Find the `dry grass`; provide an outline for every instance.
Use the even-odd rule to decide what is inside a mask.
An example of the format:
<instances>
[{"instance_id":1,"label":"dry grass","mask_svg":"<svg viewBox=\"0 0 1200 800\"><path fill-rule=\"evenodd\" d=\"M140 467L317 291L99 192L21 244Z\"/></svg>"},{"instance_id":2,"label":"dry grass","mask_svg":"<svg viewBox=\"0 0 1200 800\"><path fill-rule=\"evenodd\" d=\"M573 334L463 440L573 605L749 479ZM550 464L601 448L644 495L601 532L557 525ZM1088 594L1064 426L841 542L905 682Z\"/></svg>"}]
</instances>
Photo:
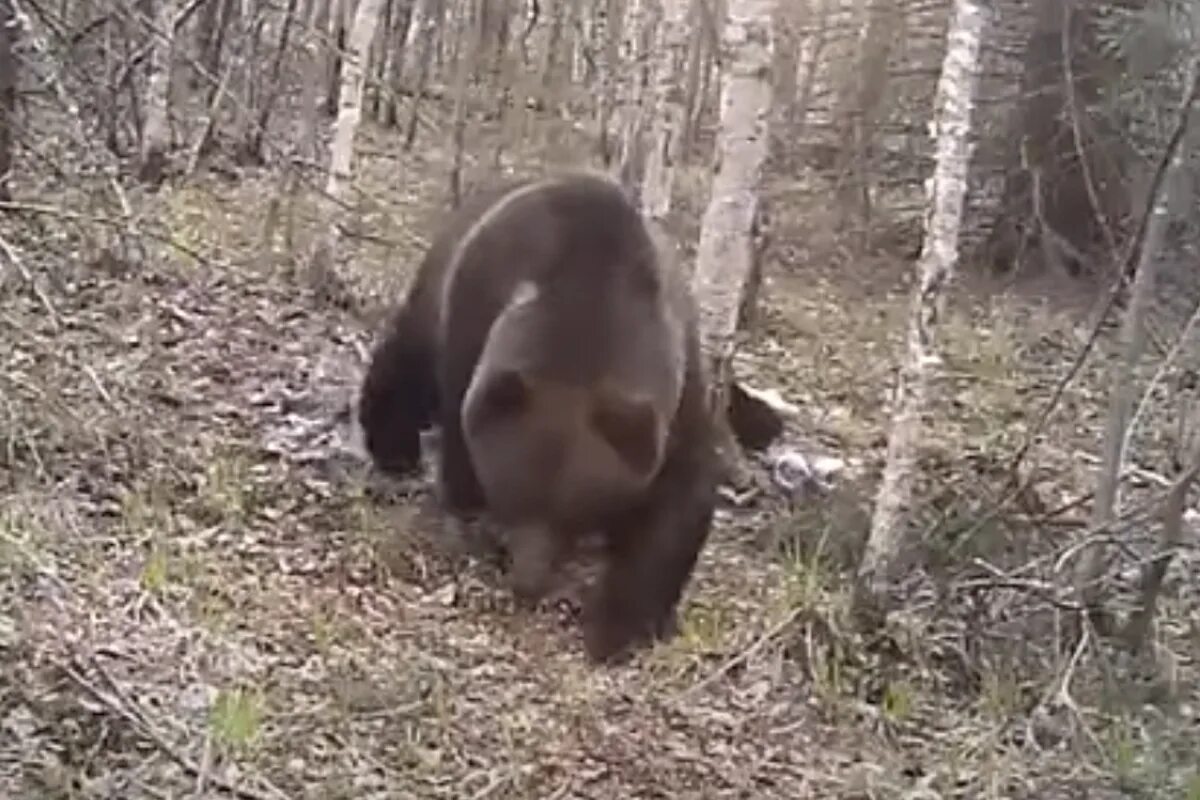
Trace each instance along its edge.
<instances>
[{"instance_id":1,"label":"dry grass","mask_svg":"<svg viewBox=\"0 0 1200 800\"><path fill-rule=\"evenodd\" d=\"M795 438L849 458L854 469L834 499L787 515L774 500L724 512L687 598L683 636L620 670L589 669L568 614L516 612L494 567L450 548L421 485L398 502L380 497L331 424L355 384L375 318L321 306L289 279L288 261L311 233L304 202L271 210L280 181L266 172L232 183L205 177L138 200L148 236L146 261L105 273L19 219L2 232L20 251L28 277L0 283L0 391L4 453L0 471L0 795L16 798L141 797L917 798L1200 797L1194 744L1200 705L1197 557L1185 553L1170 590L1146 702L1118 704L1102 680L1106 658L1049 653L1057 612L1037 584L1056 575L1046 554L1062 552L1071 530L1020 511L985 519L1000 470L1079 341L1069 320L1013 299L958 304L947 328L948 359L924 456L925 478L917 521L928 535L927 570L914 570L904 612L882 637L866 641L848 625L845 566L862 534L886 428L886 390L905 310L904 266L882 257L855 265L814 236L825 224L795 207L779 226L763 333L740 365L757 383L778 386L806 412ZM422 146L419 157L397 153L386 136L367 130L345 272L357 294L378 305L394 298L442 200L446 154ZM1084 375L1033 458L1046 477L1031 490L1046 509L1075 497L1089 480L1079 455L1096 449L1095 371ZM165 240L205 256L192 260Z\"/></svg>"}]
</instances>

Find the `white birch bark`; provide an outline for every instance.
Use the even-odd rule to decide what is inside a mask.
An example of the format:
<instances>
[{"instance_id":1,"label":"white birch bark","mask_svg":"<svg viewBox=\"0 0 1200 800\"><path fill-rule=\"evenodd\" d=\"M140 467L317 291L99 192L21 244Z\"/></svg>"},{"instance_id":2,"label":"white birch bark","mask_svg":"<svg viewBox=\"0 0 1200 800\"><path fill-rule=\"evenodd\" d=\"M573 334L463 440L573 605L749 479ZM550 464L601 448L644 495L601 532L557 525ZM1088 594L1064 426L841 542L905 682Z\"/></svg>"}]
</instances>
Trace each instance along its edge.
<instances>
[{"instance_id":1,"label":"white birch bark","mask_svg":"<svg viewBox=\"0 0 1200 800\"><path fill-rule=\"evenodd\" d=\"M956 0L949 26L947 48L938 85L933 127L936 144L935 170L927 186L927 205L923 248L917 265L918 283L913 292L907 324L906 346L895 387L886 463L875 506L868 542L858 576L866 597L885 609L890 569L900 551L911 495L931 374L940 362L936 341L944 303L944 289L953 276L959 257L959 242L967 185L968 169L973 147L970 137L979 72L981 44L989 14L979 0Z\"/></svg>"},{"instance_id":2,"label":"white birch bark","mask_svg":"<svg viewBox=\"0 0 1200 800\"><path fill-rule=\"evenodd\" d=\"M643 113L644 95L642 77L647 54L644 46L647 24L653 21L652 7L647 7L654 0L626 0L622 23L622 37L617 89L618 100L617 115L620 133L619 175L623 186L640 202L641 176L644 163L644 153L642 149L645 118Z\"/></svg>"},{"instance_id":3,"label":"white birch bark","mask_svg":"<svg viewBox=\"0 0 1200 800\"><path fill-rule=\"evenodd\" d=\"M14 44L18 34L18 24L15 12L9 0L0 0L0 201L11 201L14 131L16 127L16 101L18 81L18 68Z\"/></svg>"},{"instance_id":4,"label":"white birch bark","mask_svg":"<svg viewBox=\"0 0 1200 800\"><path fill-rule=\"evenodd\" d=\"M650 139L642 190L643 210L652 219L663 220L671 209L673 178L685 113L684 97L680 89L682 69L688 58L690 0L660 0L660 14L654 42L652 72L653 90Z\"/></svg>"},{"instance_id":5,"label":"white birch bark","mask_svg":"<svg viewBox=\"0 0 1200 800\"><path fill-rule=\"evenodd\" d=\"M422 66L423 52L429 50L428 46L421 48L418 43L424 38L436 36L436 17L434 13L434 3L438 0L414 0L413 6L404 40L401 56L402 61L401 72L403 85L414 92L418 90L419 76Z\"/></svg>"},{"instance_id":6,"label":"white birch bark","mask_svg":"<svg viewBox=\"0 0 1200 800\"><path fill-rule=\"evenodd\" d=\"M701 335L714 386L714 410L723 409L730 362L733 354L740 304L755 260L754 231L763 166L768 152L768 122L771 111L772 15L774 0L730 0L721 46L729 55L721 93L720 125L715 150L716 167L708 206L702 218L694 279L700 312Z\"/></svg>"},{"instance_id":7,"label":"white birch bark","mask_svg":"<svg viewBox=\"0 0 1200 800\"><path fill-rule=\"evenodd\" d=\"M170 76L173 53L176 0L160 0L154 19L154 29L151 33L146 99L146 110L139 173L140 180L156 186L163 180L166 164L166 154L170 143L169 118Z\"/></svg>"},{"instance_id":8,"label":"white birch bark","mask_svg":"<svg viewBox=\"0 0 1200 800\"><path fill-rule=\"evenodd\" d=\"M620 84L619 71L621 62L620 45L621 45L624 9L621 0L605 0L605 11L603 19L603 38L601 83L596 122L601 155L607 165L614 154L614 139L620 139L614 134L612 121L619 105L618 93Z\"/></svg>"},{"instance_id":9,"label":"white birch bark","mask_svg":"<svg viewBox=\"0 0 1200 800\"><path fill-rule=\"evenodd\" d=\"M323 284L334 277L333 260L339 241L338 210L352 178L351 171L354 139L362 114L363 89L367 54L378 21L383 0L360 0L349 35L342 68L338 115L335 121L330 153L329 175L322 200L322 220L324 231L318 234L309 262L309 277L315 284Z\"/></svg>"},{"instance_id":10,"label":"white birch bark","mask_svg":"<svg viewBox=\"0 0 1200 800\"><path fill-rule=\"evenodd\" d=\"M306 35L304 47L305 59L305 77L301 92L301 139L303 152L315 160L319 158L320 144L320 128L319 88L326 69L326 60L330 55L322 41L321 28L327 23L327 15L332 13L332 0L314 0L306 20Z\"/></svg>"}]
</instances>

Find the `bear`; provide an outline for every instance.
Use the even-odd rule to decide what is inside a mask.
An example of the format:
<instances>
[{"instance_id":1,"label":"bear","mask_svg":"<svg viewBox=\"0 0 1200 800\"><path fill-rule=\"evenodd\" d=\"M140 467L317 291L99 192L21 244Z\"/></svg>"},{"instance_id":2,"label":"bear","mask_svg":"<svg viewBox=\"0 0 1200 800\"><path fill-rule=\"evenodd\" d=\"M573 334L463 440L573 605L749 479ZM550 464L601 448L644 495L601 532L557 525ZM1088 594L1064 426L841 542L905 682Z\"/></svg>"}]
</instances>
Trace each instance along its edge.
<instances>
[{"instance_id":1,"label":"bear","mask_svg":"<svg viewBox=\"0 0 1200 800\"><path fill-rule=\"evenodd\" d=\"M676 607L709 535L715 509L720 466L694 301L686 281L621 187L605 175L569 171L547 178L515 181L469 196L440 229L371 357L360 394L359 418L371 458L381 471L404 475L420 466L420 430L437 424L442 435L437 481L441 505L456 518L484 513L508 531L511 583L519 598L534 600L545 591L547 579L583 534L598 533L602 541L603 570L582 611L584 649L595 662L610 662L676 630Z\"/></svg>"}]
</instances>

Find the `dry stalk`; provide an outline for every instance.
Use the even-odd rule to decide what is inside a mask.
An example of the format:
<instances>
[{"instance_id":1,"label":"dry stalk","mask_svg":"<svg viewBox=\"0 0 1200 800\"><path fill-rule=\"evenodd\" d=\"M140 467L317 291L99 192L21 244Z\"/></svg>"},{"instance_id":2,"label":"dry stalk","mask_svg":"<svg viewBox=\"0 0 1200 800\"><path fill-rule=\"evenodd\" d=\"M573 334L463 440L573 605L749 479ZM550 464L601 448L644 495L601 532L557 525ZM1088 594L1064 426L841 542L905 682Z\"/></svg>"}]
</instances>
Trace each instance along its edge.
<instances>
[{"instance_id":1,"label":"dry stalk","mask_svg":"<svg viewBox=\"0 0 1200 800\"><path fill-rule=\"evenodd\" d=\"M63 672L68 678L93 699L123 719L144 738L191 776L199 780L205 768L203 764L198 764L169 744L157 728L104 668L94 656L86 666L78 657L73 657L69 664L62 665ZM213 787L243 800L268 800L272 798L287 798L286 794L274 787L266 794L244 786L237 785L211 775L207 780ZM101 678L108 690L102 689L83 676L89 667Z\"/></svg>"}]
</instances>

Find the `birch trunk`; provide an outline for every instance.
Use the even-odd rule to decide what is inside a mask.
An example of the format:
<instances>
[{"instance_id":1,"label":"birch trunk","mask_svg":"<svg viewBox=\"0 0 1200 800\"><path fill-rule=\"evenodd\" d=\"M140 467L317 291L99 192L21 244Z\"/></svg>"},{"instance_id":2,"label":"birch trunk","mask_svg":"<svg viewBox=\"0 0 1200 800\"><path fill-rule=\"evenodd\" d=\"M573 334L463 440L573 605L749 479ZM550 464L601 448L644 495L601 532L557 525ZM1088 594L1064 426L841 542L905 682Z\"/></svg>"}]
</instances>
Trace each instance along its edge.
<instances>
[{"instance_id":1,"label":"birch trunk","mask_svg":"<svg viewBox=\"0 0 1200 800\"><path fill-rule=\"evenodd\" d=\"M252 120L253 126L244 136L246 154L252 162L261 164L263 160L262 151L273 108L283 89L282 68L285 56L288 50L297 9L297 0L287 0L280 36L279 43L271 58L267 83L261 105L257 113L257 118Z\"/></svg>"},{"instance_id":2,"label":"birch trunk","mask_svg":"<svg viewBox=\"0 0 1200 800\"><path fill-rule=\"evenodd\" d=\"M770 72L772 57L771 25L773 0L731 0L721 42L729 57L721 95L720 125L715 149L716 169L712 184L710 202L702 218L694 279L700 312L701 337L712 380L711 410L725 431L724 415L739 315L746 287L755 265L755 228L759 207L759 193L763 168L768 152L768 121L771 113L772 87Z\"/></svg>"},{"instance_id":3,"label":"birch trunk","mask_svg":"<svg viewBox=\"0 0 1200 800\"><path fill-rule=\"evenodd\" d=\"M319 89L326 67L326 60L329 56L323 43L320 31L327 21L327 15L332 13L332 0L314 0L306 23L307 35L305 39L304 49L306 64L304 68L306 72L302 88L301 115L302 137L302 150L315 161L319 158L320 142L320 129Z\"/></svg>"},{"instance_id":4,"label":"birch trunk","mask_svg":"<svg viewBox=\"0 0 1200 800\"><path fill-rule=\"evenodd\" d=\"M322 222L325 230L318 236L309 259L309 278L315 289L322 290L335 279L333 261L339 242L338 212L352 177L351 171L354 137L361 118L366 56L374 34L383 0L360 0L353 21L341 71L340 102L330 149L329 175L322 201Z\"/></svg>"},{"instance_id":5,"label":"birch trunk","mask_svg":"<svg viewBox=\"0 0 1200 800\"><path fill-rule=\"evenodd\" d=\"M170 136L168 114L169 107L170 71L173 55L175 10L176 0L160 0L151 33L144 127L139 175L139 180L154 186L160 185L165 175L166 159Z\"/></svg>"},{"instance_id":6,"label":"birch trunk","mask_svg":"<svg viewBox=\"0 0 1200 800\"><path fill-rule=\"evenodd\" d=\"M454 101L452 121L452 164L450 174L450 193L453 207L459 206L462 199L462 177L467 119L467 108L471 75L475 73L483 53L482 43L482 29L483 1L476 6L476 0L469 0L464 9L464 19L460 29L454 91Z\"/></svg>"},{"instance_id":7,"label":"birch trunk","mask_svg":"<svg viewBox=\"0 0 1200 800\"><path fill-rule=\"evenodd\" d=\"M865 554L859 568L860 600L868 601L876 609L886 611L891 568L900 553L909 505L931 373L939 362L936 339L944 303L944 289L953 276L959 256L959 242L972 146L970 137L982 40L989 14L980 0L956 0L948 33L947 48L938 85L934 123L936 134L936 157L934 171L929 184L923 248L917 266L919 280L912 296L907 326L906 346L893 397L893 412L884 473L877 497Z\"/></svg>"},{"instance_id":8,"label":"birch trunk","mask_svg":"<svg viewBox=\"0 0 1200 800\"><path fill-rule=\"evenodd\" d=\"M11 0L0 0L0 201L8 201L12 200L11 189L11 179L14 162L13 157L13 131L16 125L16 107L17 65L14 45L18 32L18 24Z\"/></svg>"},{"instance_id":9,"label":"birch trunk","mask_svg":"<svg viewBox=\"0 0 1200 800\"><path fill-rule=\"evenodd\" d=\"M622 185L640 205L641 177L644 165L643 134L645 125L644 104L644 68L647 51L645 37L648 24L653 21L653 0L626 0L622 20L622 50L619 62L621 71L618 75L618 106L617 117L620 128L618 172Z\"/></svg>"},{"instance_id":10,"label":"birch trunk","mask_svg":"<svg viewBox=\"0 0 1200 800\"><path fill-rule=\"evenodd\" d=\"M680 74L688 58L689 33L688 28L690 0L661 0L659 20L655 36L653 73L653 104L651 112L650 148L648 152L642 192L643 208L649 217L661 221L668 215L672 204L673 176L686 112L684 95L680 90Z\"/></svg>"},{"instance_id":11,"label":"birch trunk","mask_svg":"<svg viewBox=\"0 0 1200 800\"><path fill-rule=\"evenodd\" d=\"M437 15L434 8L438 0L414 0L402 48L400 73L403 85L413 92L419 92L419 74L422 70L422 63L431 49L432 38L437 34L436 27Z\"/></svg>"},{"instance_id":12,"label":"birch trunk","mask_svg":"<svg viewBox=\"0 0 1200 800\"><path fill-rule=\"evenodd\" d=\"M621 0L605 0L605 8L603 28L603 62L600 95L597 112L597 130L600 155L606 165L610 163L614 155L614 133L612 129L612 120L618 107L619 68L624 9Z\"/></svg>"}]
</instances>

